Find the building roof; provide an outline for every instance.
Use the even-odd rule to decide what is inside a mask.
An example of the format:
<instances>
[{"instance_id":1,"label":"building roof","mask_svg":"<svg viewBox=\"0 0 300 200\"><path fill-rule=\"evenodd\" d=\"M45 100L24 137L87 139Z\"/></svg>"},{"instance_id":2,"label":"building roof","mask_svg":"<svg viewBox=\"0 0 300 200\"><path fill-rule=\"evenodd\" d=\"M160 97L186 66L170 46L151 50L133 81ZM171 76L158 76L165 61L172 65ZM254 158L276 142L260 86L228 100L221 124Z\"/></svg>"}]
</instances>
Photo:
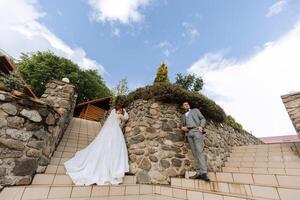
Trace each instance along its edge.
<instances>
[{"instance_id":1,"label":"building roof","mask_svg":"<svg viewBox=\"0 0 300 200\"><path fill-rule=\"evenodd\" d=\"M95 104L105 101L109 100L113 97L111 96L107 96L109 97L105 97L97 99L90 100L86 102L83 102L77 105L76 108L81 107L88 104Z\"/></svg>"},{"instance_id":2,"label":"building roof","mask_svg":"<svg viewBox=\"0 0 300 200\"><path fill-rule=\"evenodd\" d=\"M0 55L0 70L6 74L9 74L10 72L15 70L15 67L14 66L8 58L4 55Z\"/></svg>"},{"instance_id":3,"label":"building roof","mask_svg":"<svg viewBox=\"0 0 300 200\"><path fill-rule=\"evenodd\" d=\"M295 142L300 142L300 140L297 135L285 135L281 136L276 136L268 137L264 137L258 138L261 140L265 143L278 143Z\"/></svg>"},{"instance_id":4,"label":"building roof","mask_svg":"<svg viewBox=\"0 0 300 200\"><path fill-rule=\"evenodd\" d=\"M10 60L8 57L2 54L0 54L0 71L1 71L6 74L10 74L12 72L16 70L16 68L14 64ZM37 96L35 94L26 83L22 77L18 77L19 82L23 85L24 89L24 93L29 96L33 98L37 98Z\"/></svg>"}]
</instances>

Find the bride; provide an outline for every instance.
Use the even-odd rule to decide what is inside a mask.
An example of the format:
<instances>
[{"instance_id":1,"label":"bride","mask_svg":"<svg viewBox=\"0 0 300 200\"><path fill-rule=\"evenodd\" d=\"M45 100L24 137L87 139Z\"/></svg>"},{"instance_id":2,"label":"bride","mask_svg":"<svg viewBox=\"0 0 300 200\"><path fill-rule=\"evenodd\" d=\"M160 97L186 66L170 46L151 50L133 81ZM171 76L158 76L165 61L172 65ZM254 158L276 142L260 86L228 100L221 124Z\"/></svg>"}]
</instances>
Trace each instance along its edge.
<instances>
[{"instance_id":1,"label":"bride","mask_svg":"<svg viewBox=\"0 0 300 200\"><path fill-rule=\"evenodd\" d=\"M74 157L64 163L67 173L76 185L92 185L90 184L104 185L111 184L116 185L122 182L122 179L129 170L127 149L121 127L128 119L128 114L125 109L121 107L117 107L116 109L113 109L105 122L101 130L96 137L87 147L76 153Z\"/></svg>"}]
</instances>

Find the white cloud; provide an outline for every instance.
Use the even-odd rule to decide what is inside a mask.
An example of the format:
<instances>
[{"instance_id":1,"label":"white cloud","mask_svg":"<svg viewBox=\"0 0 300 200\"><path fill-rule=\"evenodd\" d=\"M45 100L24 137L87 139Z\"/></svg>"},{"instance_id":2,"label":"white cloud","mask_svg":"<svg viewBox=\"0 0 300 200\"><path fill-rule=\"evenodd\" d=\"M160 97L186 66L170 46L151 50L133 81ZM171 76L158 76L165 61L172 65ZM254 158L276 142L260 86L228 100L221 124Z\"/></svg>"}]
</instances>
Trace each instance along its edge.
<instances>
[{"instance_id":1,"label":"white cloud","mask_svg":"<svg viewBox=\"0 0 300 200\"><path fill-rule=\"evenodd\" d=\"M247 130L252 130L256 136L260 136L282 135L290 133L295 133L294 129L285 109L280 96L288 93L292 91L300 91L300 81L299 77L300 71L300 61L299 57L300 47L300 20L291 30L276 41L269 42L257 53L248 59L237 61L229 60L223 57L222 53L211 54L207 54L202 57L188 69L189 74L195 72L201 76L203 71L206 72L204 78L204 92L216 100L227 112L235 117L238 121L242 123ZM209 66L213 66L209 72L208 68ZM216 59L208 59L209 56Z\"/></svg>"},{"instance_id":2,"label":"white cloud","mask_svg":"<svg viewBox=\"0 0 300 200\"><path fill-rule=\"evenodd\" d=\"M170 42L166 41L163 41L158 44L154 46L157 48L160 48L164 56L165 55L167 57L168 57L172 54L176 52L177 48L174 47Z\"/></svg>"},{"instance_id":3,"label":"white cloud","mask_svg":"<svg viewBox=\"0 0 300 200\"><path fill-rule=\"evenodd\" d=\"M224 56L226 53L225 49L216 53L207 53L201 57L202 58L198 60L194 63L192 65L189 69L189 71L191 71L195 73L203 75L207 72L214 70L215 70L226 67L232 65L235 61L232 59L225 59Z\"/></svg>"},{"instance_id":4,"label":"white cloud","mask_svg":"<svg viewBox=\"0 0 300 200\"><path fill-rule=\"evenodd\" d=\"M149 5L148 4L150 0L89 0L88 2L92 9L92 19L103 22L110 21L110 22L115 21L117 21L124 24L128 24L131 22L138 22L142 20L143 16L139 11L140 8L144 6Z\"/></svg>"},{"instance_id":5,"label":"white cloud","mask_svg":"<svg viewBox=\"0 0 300 200\"><path fill-rule=\"evenodd\" d=\"M114 28L112 32L112 36L115 37L120 37L120 29L118 28Z\"/></svg>"},{"instance_id":6,"label":"white cloud","mask_svg":"<svg viewBox=\"0 0 300 200\"><path fill-rule=\"evenodd\" d=\"M41 12L37 9L39 3L35 0L12 0L0 2L0 16L1 20L0 33L0 47L12 56L18 59L21 53L24 52L45 51L49 50L60 56L62 56L72 60L77 63L81 67L87 69L97 69L100 73L104 73L105 71L103 66L92 59L88 58L85 52L82 48L72 48L59 38L46 27L38 21L38 20L46 15L45 13ZM14 12L12 12L9 8L13 8Z\"/></svg>"},{"instance_id":7,"label":"white cloud","mask_svg":"<svg viewBox=\"0 0 300 200\"><path fill-rule=\"evenodd\" d=\"M286 0L280 0L276 2L276 3L269 7L268 12L266 15L267 17L271 17L282 12L282 11L285 6L287 2Z\"/></svg>"},{"instance_id":8,"label":"white cloud","mask_svg":"<svg viewBox=\"0 0 300 200\"><path fill-rule=\"evenodd\" d=\"M187 37L191 39L189 40L193 40L199 37L200 35L200 34L197 28L194 28L196 27L192 24L187 22L183 22L182 25L183 26L185 30L183 34L182 32L182 36L185 37Z\"/></svg>"}]
</instances>

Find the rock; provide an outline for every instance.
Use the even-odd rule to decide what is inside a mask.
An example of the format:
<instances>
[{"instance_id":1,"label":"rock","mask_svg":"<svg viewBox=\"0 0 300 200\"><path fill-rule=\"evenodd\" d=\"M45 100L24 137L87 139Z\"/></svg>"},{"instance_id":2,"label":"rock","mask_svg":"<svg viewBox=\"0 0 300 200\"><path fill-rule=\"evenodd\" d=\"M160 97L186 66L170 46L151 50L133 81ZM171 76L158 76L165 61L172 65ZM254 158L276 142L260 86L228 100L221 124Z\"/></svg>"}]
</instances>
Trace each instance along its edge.
<instances>
[{"instance_id":1,"label":"rock","mask_svg":"<svg viewBox=\"0 0 300 200\"><path fill-rule=\"evenodd\" d=\"M0 128L6 127L8 123L7 124L7 120L5 118L1 118L0 116ZM1 113L1 109L0 111Z\"/></svg>"},{"instance_id":2,"label":"rock","mask_svg":"<svg viewBox=\"0 0 300 200\"><path fill-rule=\"evenodd\" d=\"M2 94L0 94L0 101L11 101L12 99L12 97Z\"/></svg>"},{"instance_id":3,"label":"rock","mask_svg":"<svg viewBox=\"0 0 300 200\"><path fill-rule=\"evenodd\" d=\"M150 109L150 111L149 111L151 115L157 115L159 113L154 109Z\"/></svg>"},{"instance_id":4,"label":"rock","mask_svg":"<svg viewBox=\"0 0 300 200\"><path fill-rule=\"evenodd\" d=\"M31 182L32 178L29 176L25 176L27 177L23 177L15 183L17 184L15 185L29 185Z\"/></svg>"},{"instance_id":5,"label":"rock","mask_svg":"<svg viewBox=\"0 0 300 200\"><path fill-rule=\"evenodd\" d=\"M173 144L173 142L169 140L165 140L164 143L166 145L172 146Z\"/></svg>"},{"instance_id":6,"label":"rock","mask_svg":"<svg viewBox=\"0 0 300 200\"><path fill-rule=\"evenodd\" d=\"M143 142L145 139L146 138L142 135L138 135L136 136L131 138L129 141L130 144L135 144Z\"/></svg>"},{"instance_id":7,"label":"rock","mask_svg":"<svg viewBox=\"0 0 300 200\"><path fill-rule=\"evenodd\" d=\"M172 128L178 128L177 123L173 120L169 120L168 125Z\"/></svg>"},{"instance_id":8,"label":"rock","mask_svg":"<svg viewBox=\"0 0 300 200\"><path fill-rule=\"evenodd\" d=\"M176 154L175 157L178 158L185 158L185 155L181 154Z\"/></svg>"},{"instance_id":9,"label":"rock","mask_svg":"<svg viewBox=\"0 0 300 200\"><path fill-rule=\"evenodd\" d=\"M1 144L11 149L19 150L23 150L25 149L25 145L21 142L13 139L10 139L0 138L0 144Z\"/></svg>"},{"instance_id":10,"label":"rock","mask_svg":"<svg viewBox=\"0 0 300 200\"><path fill-rule=\"evenodd\" d=\"M23 109L20 114L25 117L32 121L36 122L40 122L42 121L42 117L40 115L38 111L34 110L29 110Z\"/></svg>"},{"instance_id":11,"label":"rock","mask_svg":"<svg viewBox=\"0 0 300 200\"><path fill-rule=\"evenodd\" d=\"M45 146L45 142L43 141L31 140L33 141L28 142L27 146L30 147L37 149L41 149Z\"/></svg>"},{"instance_id":12,"label":"rock","mask_svg":"<svg viewBox=\"0 0 300 200\"><path fill-rule=\"evenodd\" d=\"M30 157L40 157L42 154L41 150L32 149L28 149L26 153L27 156Z\"/></svg>"},{"instance_id":13,"label":"rock","mask_svg":"<svg viewBox=\"0 0 300 200\"><path fill-rule=\"evenodd\" d=\"M12 173L17 176L21 176L32 175L34 174L37 168L37 163L36 159L28 158L24 158L26 159L17 160L15 163L15 167L13 169Z\"/></svg>"},{"instance_id":14,"label":"rock","mask_svg":"<svg viewBox=\"0 0 300 200\"><path fill-rule=\"evenodd\" d=\"M151 168L151 163L148 158L144 158L141 162L139 166L139 168L143 169L147 171L149 171Z\"/></svg>"},{"instance_id":15,"label":"rock","mask_svg":"<svg viewBox=\"0 0 300 200\"><path fill-rule=\"evenodd\" d=\"M16 116L12 117L7 117L7 122L9 127L16 128L22 128L24 124L25 120L24 118Z\"/></svg>"},{"instance_id":16,"label":"rock","mask_svg":"<svg viewBox=\"0 0 300 200\"><path fill-rule=\"evenodd\" d=\"M6 129L6 135L7 135L16 140L19 140L25 142L29 140L29 139L32 135L32 133L30 132L23 132L17 129Z\"/></svg>"},{"instance_id":17,"label":"rock","mask_svg":"<svg viewBox=\"0 0 300 200\"><path fill-rule=\"evenodd\" d=\"M126 133L131 132L132 128L131 130L131 127L126 127L125 130Z\"/></svg>"},{"instance_id":18,"label":"rock","mask_svg":"<svg viewBox=\"0 0 300 200\"><path fill-rule=\"evenodd\" d=\"M171 150L177 153L180 153L181 151L181 149L175 146L173 146L172 145Z\"/></svg>"},{"instance_id":19,"label":"rock","mask_svg":"<svg viewBox=\"0 0 300 200\"><path fill-rule=\"evenodd\" d=\"M70 105L68 101L66 100L61 99L58 103L59 107L69 109L70 107Z\"/></svg>"},{"instance_id":20,"label":"rock","mask_svg":"<svg viewBox=\"0 0 300 200\"><path fill-rule=\"evenodd\" d=\"M146 131L153 134L154 133L156 133L156 129L152 127L148 127L147 126Z\"/></svg>"},{"instance_id":21,"label":"rock","mask_svg":"<svg viewBox=\"0 0 300 200\"><path fill-rule=\"evenodd\" d=\"M172 166L179 167L181 167L182 161L178 159L175 158L171 160L172 164Z\"/></svg>"},{"instance_id":22,"label":"rock","mask_svg":"<svg viewBox=\"0 0 300 200\"><path fill-rule=\"evenodd\" d=\"M141 131L139 127L135 127L133 130L133 134L136 135L138 135Z\"/></svg>"},{"instance_id":23,"label":"rock","mask_svg":"<svg viewBox=\"0 0 300 200\"><path fill-rule=\"evenodd\" d=\"M146 144L143 142L141 143L134 144L129 146L129 149L142 149L146 147Z\"/></svg>"},{"instance_id":24,"label":"rock","mask_svg":"<svg viewBox=\"0 0 300 200\"><path fill-rule=\"evenodd\" d=\"M142 184L150 184L151 182L151 178L148 174L147 172L143 171L139 171L136 175L137 179L137 183Z\"/></svg>"},{"instance_id":25,"label":"rock","mask_svg":"<svg viewBox=\"0 0 300 200\"><path fill-rule=\"evenodd\" d=\"M170 168L165 171L166 176L171 177L176 177L178 174L176 170L172 168Z\"/></svg>"},{"instance_id":26,"label":"rock","mask_svg":"<svg viewBox=\"0 0 300 200\"><path fill-rule=\"evenodd\" d=\"M166 139L170 140L174 142L184 141L184 135L182 134L176 134L169 132L168 134L167 132Z\"/></svg>"},{"instance_id":27,"label":"rock","mask_svg":"<svg viewBox=\"0 0 300 200\"><path fill-rule=\"evenodd\" d=\"M17 151L11 150L7 148L0 148L0 159L7 158L18 158L23 156L23 152L21 151Z\"/></svg>"},{"instance_id":28,"label":"rock","mask_svg":"<svg viewBox=\"0 0 300 200\"><path fill-rule=\"evenodd\" d=\"M187 159L185 160L184 161L184 165L186 166L190 166L191 165L191 161Z\"/></svg>"},{"instance_id":29,"label":"rock","mask_svg":"<svg viewBox=\"0 0 300 200\"><path fill-rule=\"evenodd\" d=\"M47 117L49 113L49 110L46 108L42 108L38 110L39 114L43 117Z\"/></svg>"},{"instance_id":30,"label":"rock","mask_svg":"<svg viewBox=\"0 0 300 200\"><path fill-rule=\"evenodd\" d=\"M0 109L0 119L4 119L9 115L7 113Z\"/></svg>"},{"instance_id":31,"label":"rock","mask_svg":"<svg viewBox=\"0 0 300 200\"><path fill-rule=\"evenodd\" d=\"M27 132L28 131L36 131L42 127L37 123L33 123L30 121L28 119L24 126Z\"/></svg>"},{"instance_id":32,"label":"rock","mask_svg":"<svg viewBox=\"0 0 300 200\"><path fill-rule=\"evenodd\" d=\"M39 130L34 132L33 134L34 138L38 139L39 140L48 140L50 136L49 137L49 133L42 128Z\"/></svg>"},{"instance_id":33,"label":"rock","mask_svg":"<svg viewBox=\"0 0 300 200\"><path fill-rule=\"evenodd\" d=\"M5 103L1 105L0 108L2 108L3 111L11 115L15 115L17 114L17 110L16 106L10 103Z\"/></svg>"},{"instance_id":34,"label":"rock","mask_svg":"<svg viewBox=\"0 0 300 200\"><path fill-rule=\"evenodd\" d=\"M2 177L6 175L6 168L4 167L0 167L0 177Z\"/></svg>"},{"instance_id":35,"label":"rock","mask_svg":"<svg viewBox=\"0 0 300 200\"><path fill-rule=\"evenodd\" d=\"M146 152L145 151L140 149L138 149L130 151L130 153L137 155L142 155Z\"/></svg>"},{"instance_id":36,"label":"rock","mask_svg":"<svg viewBox=\"0 0 300 200\"><path fill-rule=\"evenodd\" d=\"M166 160L162 159L161 161L160 159L160 165L164 168L166 169L170 167L170 162Z\"/></svg>"},{"instance_id":37,"label":"rock","mask_svg":"<svg viewBox=\"0 0 300 200\"><path fill-rule=\"evenodd\" d=\"M46 166L50 163L50 159L46 158L48 157L42 156L41 156L38 161L38 164L41 166Z\"/></svg>"},{"instance_id":38,"label":"rock","mask_svg":"<svg viewBox=\"0 0 300 200\"><path fill-rule=\"evenodd\" d=\"M154 184L155 183L168 184L168 181L166 181L167 176L166 178L164 175L157 171L151 171L150 173L149 171L149 176L153 179L151 180L155 180Z\"/></svg>"},{"instance_id":39,"label":"rock","mask_svg":"<svg viewBox=\"0 0 300 200\"><path fill-rule=\"evenodd\" d=\"M171 149L171 147L166 145L162 145L161 148L162 150L166 151L170 151Z\"/></svg>"},{"instance_id":40,"label":"rock","mask_svg":"<svg viewBox=\"0 0 300 200\"><path fill-rule=\"evenodd\" d=\"M37 168L36 173L44 173L46 171L47 167L48 166L40 166L40 164Z\"/></svg>"},{"instance_id":41,"label":"rock","mask_svg":"<svg viewBox=\"0 0 300 200\"><path fill-rule=\"evenodd\" d=\"M154 148L149 148L148 150L150 154L153 154L157 152L158 150Z\"/></svg>"},{"instance_id":42,"label":"rock","mask_svg":"<svg viewBox=\"0 0 300 200\"><path fill-rule=\"evenodd\" d=\"M43 148L42 152L45 156L49 156L51 153L51 147L49 146L47 146Z\"/></svg>"},{"instance_id":43,"label":"rock","mask_svg":"<svg viewBox=\"0 0 300 200\"><path fill-rule=\"evenodd\" d=\"M55 123L55 119L52 113L49 113L49 114L46 119L46 124L50 125L54 125Z\"/></svg>"},{"instance_id":44,"label":"rock","mask_svg":"<svg viewBox=\"0 0 300 200\"><path fill-rule=\"evenodd\" d=\"M172 128L165 122L163 122L162 125L162 130L167 132L172 131Z\"/></svg>"},{"instance_id":45,"label":"rock","mask_svg":"<svg viewBox=\"0 0 300 200\"><path fill-rule=\"evenodd\" d=\"M152 155L150 155L149 158L151 162L158 162L158 158Z\"/></svg>"},{"instance_id":46,"label":"rock","mask_svg":"<svg viewBox=\"0 0 300 200\"><path fill-rule=\"evenodd\" d=\"M153 108L154 109L159 107L158 103L154 103L152 104L151 104L150 108Z\"/></svg>"},{"instance_id":47,"label":"rock","mask_svg":"<svg viewBox=\"0 0 300 200\"><path fill-rule=\"evenodd\" d=\"M149 145L153 147L158 147L159 145L159 143L155 141L151 141L150 140Z\"/></svg>"}]
</instances>

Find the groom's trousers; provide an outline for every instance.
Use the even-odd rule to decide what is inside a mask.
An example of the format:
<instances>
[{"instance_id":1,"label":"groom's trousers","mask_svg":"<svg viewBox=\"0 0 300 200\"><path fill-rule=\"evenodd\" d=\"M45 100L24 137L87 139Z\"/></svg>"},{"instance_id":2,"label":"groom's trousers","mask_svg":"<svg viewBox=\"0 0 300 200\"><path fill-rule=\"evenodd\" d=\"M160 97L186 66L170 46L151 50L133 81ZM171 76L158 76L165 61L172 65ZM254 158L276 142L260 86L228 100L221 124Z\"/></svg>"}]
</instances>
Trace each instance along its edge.
<instances>
[{"instance_id":1,"label":"groom's trousers","mask_svg":"<svg viewBox=\"0 0 300 200\"><path fill-rule=\"evenodd\" d=\"M192 153L196 162L196 170L197 174L200 174L207 173L207 166L205 158L204 149L204 137L202 133L196 128L193 128L192 130L191 128L187 134L187 138L192 151Z\"/></svg>"}]
</instances>

